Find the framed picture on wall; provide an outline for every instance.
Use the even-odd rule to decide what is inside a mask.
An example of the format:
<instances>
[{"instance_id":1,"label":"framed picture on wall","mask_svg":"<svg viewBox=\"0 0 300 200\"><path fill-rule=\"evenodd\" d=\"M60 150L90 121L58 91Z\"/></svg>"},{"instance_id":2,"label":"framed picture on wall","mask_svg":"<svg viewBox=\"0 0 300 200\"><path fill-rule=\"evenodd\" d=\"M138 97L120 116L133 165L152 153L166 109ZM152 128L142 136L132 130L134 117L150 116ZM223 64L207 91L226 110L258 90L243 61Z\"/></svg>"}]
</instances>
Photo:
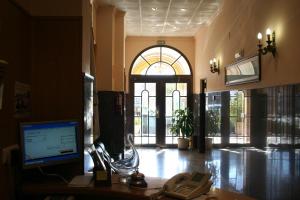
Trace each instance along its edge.
<instances>
[{"instance_id":1,"label":"framed picture on wall","mask_svg":"<svg viewBox=\"0 0 300 200\"><path fill-rule=\"evenodd\" d=\"M225 85L235 85L244 83L255 82L260 81L261 75L260 65L260 61L259 54L255 56L251 57L237 62L226 67L225 68Z\"/></svg>"},{"instance_id":2,"label":"framed picture on wall","mask_svg":"<svg viewBox=\"0 0 300 200\"><path fill-rule=\"evenodd\" d=\"M31 111L31 87L29 84L23 83L16 81L15 84L15 97L14 95L15 103L15 117L24 117L30 115Z\"/></svg>"}]
</instances>

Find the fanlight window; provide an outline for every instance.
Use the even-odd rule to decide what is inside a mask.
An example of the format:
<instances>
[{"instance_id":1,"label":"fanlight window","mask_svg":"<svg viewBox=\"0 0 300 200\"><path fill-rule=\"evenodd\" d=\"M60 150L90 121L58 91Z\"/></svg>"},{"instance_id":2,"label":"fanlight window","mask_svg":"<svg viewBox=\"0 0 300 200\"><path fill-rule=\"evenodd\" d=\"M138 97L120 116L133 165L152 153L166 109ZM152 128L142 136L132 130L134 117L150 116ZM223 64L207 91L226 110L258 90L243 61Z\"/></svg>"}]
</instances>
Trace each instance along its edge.
<instances>
[{"instance_id":1,"label":"fanlight window","mask_svg":"<svg viewBox=\"0 0 300 200\"><path fill-rule=\"evenodd\" d=\"M175 50L168 47L154 47L141 53L138 57L134 62L131 73L133 75L191 75L190 67L187 61L183 55L179 52Z\"/></svg>"}]
</instances>

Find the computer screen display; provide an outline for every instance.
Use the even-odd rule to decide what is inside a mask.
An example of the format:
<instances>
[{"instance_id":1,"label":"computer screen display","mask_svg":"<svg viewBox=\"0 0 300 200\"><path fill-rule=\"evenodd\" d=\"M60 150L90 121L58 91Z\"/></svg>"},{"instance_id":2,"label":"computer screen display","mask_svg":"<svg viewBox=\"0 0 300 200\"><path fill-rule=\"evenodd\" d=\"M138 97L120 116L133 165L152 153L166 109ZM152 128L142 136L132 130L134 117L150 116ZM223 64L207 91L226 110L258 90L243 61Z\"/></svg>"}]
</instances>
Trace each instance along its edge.
<instances>
[{"instance_id":1,"label":"computer screen display","mask_svg":"<svg viewBox=\"0 0 300 200\"><path fill-rule=\"evenodd\" d=\"M80 154L78 137L79 131L79 123L75 121L58 121L56 122L50 122L28 123L24 123L20 124L21 143L22 159L23 169L57 164L69 162L80 159Z\"/></svg>"}]
</instances>

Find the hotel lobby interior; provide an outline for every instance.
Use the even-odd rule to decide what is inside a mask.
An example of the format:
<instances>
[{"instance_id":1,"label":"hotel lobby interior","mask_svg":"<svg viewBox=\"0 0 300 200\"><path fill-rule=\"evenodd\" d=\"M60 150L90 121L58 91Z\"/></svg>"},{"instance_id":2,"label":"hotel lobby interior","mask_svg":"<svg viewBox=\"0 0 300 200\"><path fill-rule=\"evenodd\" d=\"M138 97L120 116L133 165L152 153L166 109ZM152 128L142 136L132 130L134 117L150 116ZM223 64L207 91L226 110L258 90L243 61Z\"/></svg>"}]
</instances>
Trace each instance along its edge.
<instances>
[{"instance_id":1,"label":"hotel lobby interior","mask_svg":"<svg viewBox=\"0 0 300 200\"><path fill-rule=\"evenodd\" d=\"M157 192L162 191L164 183L178 173L210 172L212 184L209 194L196 199L224 199L295 200L300 198L300 69L297 58L300 54L300 10L300 1L295 0L44 0L0 0L0 183L0 200L27 199L89 199L176 199ZM132 152L132 146L137 150L139 158L138 169L148 183L148 189L133 189L124 184L114 182L110 188L100 189L95 186L72 188L67 184L74 176L83 175L91 176L94 164L87 149L101 141L107 151L115 162L126 159ZM28 144L46 149L50 153L54 149L64 147L45 141L52 136L47 129L56 126L57 131L62 127L74 127L74 138L62 134L59 145L74 143L76 152L70 156L70 147L60 150L64 156L48 155L40 159L43 153L36 152L36 161L28 151ZM187 134L188 148L184 149L178 148L178 136L173 128L177 114L180 110L189 110L191 118L192 134ZM45 188L42 184L49 184L47 177L60 181L58 185ZM33 126L45 134L38 138L30 134ZM127 138L132 134L131 145ZM158 180L159 184L152 186Z\"/></svg>"}]
</instances>

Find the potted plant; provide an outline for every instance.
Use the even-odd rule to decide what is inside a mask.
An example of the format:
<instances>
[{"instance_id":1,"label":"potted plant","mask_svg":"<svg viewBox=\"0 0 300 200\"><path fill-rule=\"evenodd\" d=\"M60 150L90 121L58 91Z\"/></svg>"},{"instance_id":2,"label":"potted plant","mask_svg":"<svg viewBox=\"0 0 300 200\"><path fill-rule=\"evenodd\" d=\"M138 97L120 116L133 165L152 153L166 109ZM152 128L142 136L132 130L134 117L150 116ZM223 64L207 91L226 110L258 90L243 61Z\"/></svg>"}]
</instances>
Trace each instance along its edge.
<instances>
[{"instance_id":1,"label":"potted plant","mask_svg":"<svg viewBox=\"0 0 300 200\"><path fill-rule=\"evenodd\" d=\"M172 125L170 129L170 131L173 135L178 136L178 148L181 149L187 149L189 145L189 137L192 135L193 131L193 115L191 111L187 108L185 109L179 109L174 112L174 117L172 120Z\"/></svg>"}]
</instances>

